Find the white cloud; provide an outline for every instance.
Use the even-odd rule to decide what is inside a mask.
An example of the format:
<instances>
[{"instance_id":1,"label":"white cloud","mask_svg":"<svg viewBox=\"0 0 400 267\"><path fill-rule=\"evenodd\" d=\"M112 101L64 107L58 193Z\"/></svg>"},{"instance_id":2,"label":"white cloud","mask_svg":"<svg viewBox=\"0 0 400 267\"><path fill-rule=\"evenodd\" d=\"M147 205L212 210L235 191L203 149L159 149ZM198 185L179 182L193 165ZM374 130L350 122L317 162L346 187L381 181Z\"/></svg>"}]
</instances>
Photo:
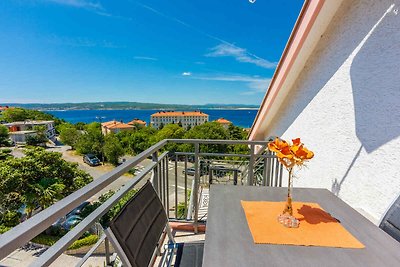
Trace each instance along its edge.
<instances>
[{"instance_id":1,"label":"white cloud","mask_svg":"<svg viewBox=\"0 0 400 267\"><path fill-rule=\"evenodd\" d=\"M211 57L231 57L235 58L238 62L249 63L254 64L260 67L271 69L275 68L277 64L276 62L271 62L265 59L259 57L253 54L249 53L246 49L238 47L232 44L226 43L222 43L210 49L212 51L204 56Z\"/></svg>"},{"instance_id":2,"label":"white cloud","mask_svg":"<svg viewBox=\"0 0 400 267\"><path fill-rule=\"evenodd\" d=\"M103 8L100 3L96 1L80 0L46 0L49 2L53 2L58 4L76 7L81 8L86 8L90 9L103 10Z\"/></svg>"},{"instance_id":3,"label":"white cloud","mask_svg":"<svg viewBox=\"0 0 400 267\"><path fill-rule=\"evenodd\" d=\"M190 72L184 72L183 71L182 76L192 76L192 73Z\"/></svg>"},{"instance_id":4,"label":"white cloud","mask_svg":"<svg viewBox=\"0 0 400 267\"><path fill-rule=\"evenodd\" d=\"M39 0L43 2L48 2L61 5L85 9L96 14L100 16L103 16L111 18L119 19L131 21L132 19L128 17L118 16L120 15L115 15L110 13L101 5L99 1L89 0Z\"/></svg>"},{"instance_id":5,"label":"white cloud","mask_svg":"<svg viewBox=\"0 0 400 267\"><path fill-rule=\"evenodd\" d=\"M271 80L270 78L265 78L257 76L253 76L237 74L228 74L230 75L223 74L219 74L217 75L203 75L193 76L192 78L196 79L205 80L219 81L234 82L239 82L244 83L248 86L247 87L249 90L243 92L242 94L247 95L255 94L260 93L264 93L267 91L269 84Z\"/></svg>"},{"instance_id":6,"label":"white cloud","mask_svg":"<svg viewBox=\"0 0 400 267\"><path fill-rule=\"evenodd\" d=\"M134 59L142 60L157 61L158 59L153 57L141 56L135 56Z\"/></svg>"}]
</instances>

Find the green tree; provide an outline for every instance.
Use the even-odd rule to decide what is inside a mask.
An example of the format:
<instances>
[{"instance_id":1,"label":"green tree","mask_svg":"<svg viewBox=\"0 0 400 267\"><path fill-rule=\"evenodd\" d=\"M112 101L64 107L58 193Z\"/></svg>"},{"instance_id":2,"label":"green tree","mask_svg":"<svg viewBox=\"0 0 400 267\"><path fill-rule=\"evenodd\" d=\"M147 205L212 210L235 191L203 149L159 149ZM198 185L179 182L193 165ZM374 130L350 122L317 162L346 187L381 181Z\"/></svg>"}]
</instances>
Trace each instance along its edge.
<instances>
[{"instance_id":1,"label":"green tree","mask_svg":"<svg viewBox=\"0 0 400 267\"><path fill-rule=\"evenodd\" d=\"M135 131L130 131L118 133L116 136L118 137L122 145L122 146L126 148L126 152L133 155L140 153L150 147L155 141L153 136L157 133L157 130L152 127L142 127L142 128Z\"/></svg>"},{"instance_id":2,"label":"green tree","mask_svg":"<svg viewBox=\"0 0 400 267\"><path fill-rule=\"evenodd\" d=\"M9 132L7 127L3 125L0 124L0 146L5 145L9 145L9 140L8 142L9 136Z\"/></svg>"},{"instance_id":3,"label":"green tree","mask_svg":"<svg viewBox=\"0 0 400 267\"><path fill-rule=\"evenodd\" d=\"M26 109L18 108L9 108L2 112L2 120L9 122L19 121L23 121L29 118L29 115L27 110Z\"/></svg>"},{"instance_id":4,"label":"green tree","mask_svg":"<svg viewBox=\"0 0 400 267\"><path fill-rule=\"evenodd\" d=\"M247 138L247 133L243 128L230 124L228 128L228 135L230 140L246 140ZM249 147L246 145L230 145L228 148L229 153L240 154L247 154L249 151Z\"/></svg>"},{"instance_id":5,"label":"green tree","mask_svg":"<svg viewBox=\"0 0 400 267\"><path fill-rule=\"evenodd\" d=\"M46 151L42 148L37 147L25 150L25 157L19 158L9 158L0 162L0 177L2 178L0 184L0 219L6 211L16 211L25 203L29 212L36 208L45 208L87 184L92 181L92 177L88 174L78 168L78 164L67 162L62 159L61 153Z\"/></svg>"},{"instance_id":6,"label":"green tree","mask_svg":"<svg viewBox=\"0 0 400 267\"><path fill-rule=\"evenodd\" d=\"M28 136L26 139L26 143L27 145L38 146L44 146L48 139L46 135L46 127L44 126L36 126L32 129L37 132L36 133L36 134L32 136Z\"/></svg>"},{"instance_id":7,"label":"green tree","mask_svg":"<svg viewBox=\"0 0 400 267\"><path fill-rule=\"evenodd\" d=\"M54 120L56 125L60 124L64 121L50 114L40 111L36 110L32 110L20 108L9 108L2 112L1 116L1 120L8 121L6 122L11 122L29 120Z\"/></svg>"},{"instance_id":8,"label":"green tree","mask_svg":"<svg viewBox=\"0 0 400 267\"><path fill-rule=\"evenodd\" d=\"M84 130L86 125L85 123L81 122L76 122L78 123L74 123L76 124L74 125L77 130Z\"/></svg>"},{"instance_id":9,"label":"green tree","mask_svg":"<svg viewBox=\"0 0 400 267\"><path fill-rule=\"evenodd\" d=\"M107 161L113 164L114 165L118 165L118 161L120 156L124 155L124 149L123 149L119 140L112 132L105 137L105 143L103 149L104 156L106 157Z\"/></svg>"},{"instance_id":10,"label":"green tree","mask_svg":"<svg viewBox=\"0 0 400 267\"><path fill-rule=\"evenodd\" d=\"M220 123L214 122L207 122L203 124L198 125L187 131L183 138L186 139L212 139L225 140L229 138L228 131L222 127ZM226 152L228 147L227 145L219 144L202 144L200 146L201 152L212 153L219 153ZM193 145L185 144L181 146L182 151L190 152L194 150Z\"/></svg>"},{"instance_id":11,"label":"green tree","mask_svg":"<svg viewBox=\"0 0 400 267\"><path fill-rule=\"evenodd\" d=\"M76 151L81 154L85 154L92 153L96 155L98 157L102 159L103 155L104 136L101 132L100 124L98 123L92 123L87 125L86 125L84 133L80 135L76 141L75 146Z\"/></svg>"},{"instance_id":12,"label":"green tree","mask_svg":"<svg viewBox=\"0 0 400 267\"><path fill-rule=\"evenodd\" d=\"M81 132L73 125L68 123L63 123L65 124L61 124L58 128L59 134L60 139L64 144L69 145L73 148L75 148L76 143L77 143L80 136L81 136Z\"/></svg>"},{"instance_id":13,"label":"green tree","mask_svg":"<svg viewBox=\"0 0 400 267\"><path fill-rule=\"evenodd\" d=\"M246 131L242 128L234 125L232 124L231 123L228 127L228 131L229 139L234 140L243 140L247 139L247 135Z\"/></svg>"},{"instance_id":14,"label":"green tree","mask_svg":"<svg viewBox=\"0 0 400 267\"><path fill-rule=\"evenodd\" d=\"M152 143L156 143L165 139L182 139L185 134L185 130L180 126L177 124L168 124L155 134L153 138L154 138L154 142ZM178 150L179 145L175 143L168 143L164 148L165 150L174 152Z\"/></svg>"}]
</instances>

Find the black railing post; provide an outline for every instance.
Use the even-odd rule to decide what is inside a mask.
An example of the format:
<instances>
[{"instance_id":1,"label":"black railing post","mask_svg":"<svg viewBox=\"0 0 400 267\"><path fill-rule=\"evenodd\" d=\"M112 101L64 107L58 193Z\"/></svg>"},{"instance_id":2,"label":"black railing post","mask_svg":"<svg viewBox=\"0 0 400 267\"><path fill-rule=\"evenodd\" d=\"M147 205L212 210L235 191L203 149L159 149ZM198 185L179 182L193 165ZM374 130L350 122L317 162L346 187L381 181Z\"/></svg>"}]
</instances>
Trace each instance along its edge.
<instances>
[{"instance_id":1,"label":"black railing post","mask_svg":"<svg viewBox=\"0 0 400 267\"><path fill-rule=\"evenodd\" d=\"M159 186L158 182L159 180L158 176L159 168L159 164L157 164L155 168L153 170L153 186L156 192L159 194ZM158 155L157 151L152 154L152 161L156 163L158 162Z\"/></svg>"},{"instance_id":2,"label":"black railing post","mask_svg":"<svg viewBox=\"0 0 400 267\"><path fill-rule=\"evenodd\" d=\"M254 166L255 158L254 160L255 152L255 146L256 145L252 144L250 146L250 156L248 170L248 176L247 185L252 186L254 182Z\"/></svg>"},{"instance_id":3,"label":"black railing post","mask_svg":"<svg viewBox=\"0 0 400 267\"><path fill-rule=\"evenodd\" d=\"M198 207L199 205L198 200L199 200L198 196L199 182L200 178L199 161L199 143L195 143L195 147L194 164L195 169L194 186L194 190L193 194L194 198L194 208L195 212L194 217L194 231L197 235L198 231Z\"/></svg>"},{"instance_id":4,"label":"black railing post","mask_svg":"<svg viewBox=\"0 0 400 267\"><path fill-rule=\"evenodd\" d=\"M175 176L175 219L178 219L178 161L176 153L174 158L175 160L175 168L174 172Z\"/></svg>"}]
</instances>

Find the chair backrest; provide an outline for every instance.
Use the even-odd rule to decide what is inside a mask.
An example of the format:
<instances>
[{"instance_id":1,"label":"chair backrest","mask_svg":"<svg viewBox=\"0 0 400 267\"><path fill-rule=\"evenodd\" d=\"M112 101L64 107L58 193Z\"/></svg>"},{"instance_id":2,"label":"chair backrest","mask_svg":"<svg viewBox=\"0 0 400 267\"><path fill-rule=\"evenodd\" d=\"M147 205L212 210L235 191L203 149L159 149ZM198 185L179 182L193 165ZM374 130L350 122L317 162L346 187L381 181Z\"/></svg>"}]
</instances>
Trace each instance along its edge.
<instances>
[{"instance_id":1,"label":"chair backrest","mask_svg":"<svg viewBox=\"0 0 400 267\"><path fill-rule=\"evenodd\" d=\"M106 231L106 233L125 266L141 267L148 266L152 259L156 248L168 221L165 210L160 200L151 183L147 182L121 210L110 223L109 227Z\"/></svg>"},{"instance_id":2,"label":"chair backrest","mask_svg":"<svg viewBox=\"0 0 400 267\"><path fill-rule=\"evenodd\" d=\"M384 217L379 227L390 235L395 239L400 242L400 195L390 208Z\"/></svg>"}]
</instances>

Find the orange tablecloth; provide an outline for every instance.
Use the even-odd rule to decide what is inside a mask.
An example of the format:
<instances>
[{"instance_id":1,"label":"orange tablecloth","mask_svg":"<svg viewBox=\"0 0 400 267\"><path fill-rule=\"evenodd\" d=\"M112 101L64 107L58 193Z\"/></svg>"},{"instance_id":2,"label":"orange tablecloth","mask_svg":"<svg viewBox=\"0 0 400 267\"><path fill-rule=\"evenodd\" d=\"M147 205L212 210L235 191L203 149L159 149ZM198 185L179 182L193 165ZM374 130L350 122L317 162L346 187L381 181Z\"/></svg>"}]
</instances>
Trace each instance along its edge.
<instances>
[{"instance_id":1,"label":"orange tablecloth","mask_svg":"<svg viewBox=\"0 0 400 267\"><path fill-rule=\"evenodd\" d=\"M255 243L264 244L276 244L331 247L350 248L364 248L365 246L354 237L334 218L322 209L318 204L314 203L293 202L293 215L300 220L300 226L297 228L286 228L277 221L277 216L282 213L286 202L243 201L241 201L252 236Z\"/></svg>"}]
</instances>

